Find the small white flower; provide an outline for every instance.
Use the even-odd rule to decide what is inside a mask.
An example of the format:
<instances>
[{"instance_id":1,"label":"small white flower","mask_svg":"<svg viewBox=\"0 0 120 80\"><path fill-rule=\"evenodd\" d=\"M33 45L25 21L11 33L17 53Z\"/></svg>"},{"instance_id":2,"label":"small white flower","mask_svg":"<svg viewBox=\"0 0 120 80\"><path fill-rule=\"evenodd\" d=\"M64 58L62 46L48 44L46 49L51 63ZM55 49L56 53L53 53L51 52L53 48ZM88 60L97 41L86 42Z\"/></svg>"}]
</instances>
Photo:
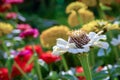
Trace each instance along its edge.
<instances>
[{"instance_id":1,"label":"small white flower","mask_svg":"<svg viewBox=\"0 0 120 80\"><path fill-rule=\"evenodd\" d=\"M74 75L74 73L70 70L69 70L65 72L63 71L61 71L61 74L64 75L69 74L70 75Z\"/></svg>"},{"instance_id":2,"label":"small white flower","mask_svg":"<svg viewBox=\"0 0 120 80\"><path fill-rule=\"evenodd\" d=\"M112 45L115 46L120 45L120 35L118 35L118 38L113 38L111 42Z\"/></svg>"},{"instance_id":3,"label":"small white flower","mask_svg":"<svg viewBox=\"0 0 120 80\"><path fill-rule=\"evenodd\" d=\"M13 40L17 41L21 41L23 39L20 37L14 37Z\"/></svg>"},{"instance_id":4,"label":"small white flower","mask_svg":"<svg viewBox=\"0 0 120 80\"><path fill-rule=\"evenodd\" d=\"M99 40L106 40L106 36L104 35L100 35L93 32L91 32L87 35L88 34L84 34L86 33L80 30L76 30L78 31L75 31L71 33L69 38L68 41L63 40L65 39L59 38L57 39L57 43L56 44L53 48L53 54L56 55L60 55L62 53L69 52L74 54L88 52L90 49L90 47L95 46L106 49L110 46L109 45L107 42L103 42Z\"/></svg>"},{"instance_id":5,"label":"small white flower","mask_svg":"<svg viewBox=\"0 0 120 80\"><path fill-rule=\"evenodd\" d=\"M19 34L21 31L22 30L16 29L15 29L11 32L14 34Z\"/></svg>"},{"instance_id":6,"label":"small white flower","mask_svg":"<svg viewBox=\"0 0 120 80\"><path fill-rule=\"evenodd\" d=\"M41 59L39 59L38 62L41 66L44 66L45 64L45 62Z\"/></svg>"}]
</instances>

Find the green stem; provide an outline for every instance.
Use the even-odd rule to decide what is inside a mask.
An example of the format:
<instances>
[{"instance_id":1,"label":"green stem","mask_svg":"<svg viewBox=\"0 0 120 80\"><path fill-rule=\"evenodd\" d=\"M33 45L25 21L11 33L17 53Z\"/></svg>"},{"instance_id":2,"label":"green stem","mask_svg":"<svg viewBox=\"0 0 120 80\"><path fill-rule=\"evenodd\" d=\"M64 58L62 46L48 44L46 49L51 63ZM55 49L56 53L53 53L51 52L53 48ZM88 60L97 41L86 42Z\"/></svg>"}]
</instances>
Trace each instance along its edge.
<instances>
[{"instance_id":1,"label":"green stem","mask_svg":"<svg viewBox=\"0 0 120 80\"><path fill-rule=\"evenodd\" d=\"M95 63L95 55L91 49L91 51L89 57L90 65L93 67Z\"/></svg>"},{"instance_id":2,"label":"green stem","mask_svg":"<svg viewBox=\"0 0 120 80\"><path fill-rule=\"evenodd\" d=\"M98 13L98 14L101 19L105 19L106 21L106 17L104 12L101 8L100 6L100 2L101 1L97 0L97 7L96 5Z\"/></svg>"},{"instance_id":3,"label":"green stem","mask_svg":"<svg viewBox=\"0 0 120 80\"><path fill-rule=\"evenodd\" d=\"M111 77L110 68L109 70L108 62L106 65L109 77ZM106 50L104 50L104 55L107 56Z\"/></svg>"},{"instance_id":4,"label":"green stem","mask_svg":"<svg viewBox=\"0 0 120 80\"><path fill-rule=\"evenodd\" d=\"M79 13L77 12L79 11L76 11L77 17L78 15L78 20L80 24L79 23L80 27L83 25L83 22Z\"/></svg>"},{"instance_id":5,"label":"green stem","mask_svg":"<svg viewBox=\"0 0 120 80\"><path fill-rule=\"evenodd\" d=\"M62 61L65 71L68 71L68 67L66 61L63 54L62 56L61 54Z\"/></svg>"},{"instance_id":6,"label":"green stem","mask_svg":"<svg viewBox=\"0 0 120 80\"><path fill-rule=\"evenodd\" d=\"M119 54L116 47L114 47L113 50L115 54L116 60L117 62L119 59ZM110 32L109 31L109 35L111 39L113 38L113 34Z\"/></svg>"},{"instance_id":7,"label":"green stem","mask_svg":"<svg viewBox=\"0 0 120 80\"><path fill-rule=\"evenodd\" d=\"M38 77L39 80L43 80L41 70L41 68L38 62L38 57L36 52L34 48L34 44L32 42L32 47L34 54L34 59L33 57L34 61L35 69L37 73Z\"/></svg>"},{"instance_id":8,"label":"green stem","mask_svg":"<svg viewBox=\"0 0 120 80\"><path fill-rule=\"evenodd\" d=\"M86 53L82 54L79 54L79 58L82 66L83 67L85 76L86 76L86 80L92 80L91 70L90 70L88 58L88 54Z\"/></svg>"}]
</instances>

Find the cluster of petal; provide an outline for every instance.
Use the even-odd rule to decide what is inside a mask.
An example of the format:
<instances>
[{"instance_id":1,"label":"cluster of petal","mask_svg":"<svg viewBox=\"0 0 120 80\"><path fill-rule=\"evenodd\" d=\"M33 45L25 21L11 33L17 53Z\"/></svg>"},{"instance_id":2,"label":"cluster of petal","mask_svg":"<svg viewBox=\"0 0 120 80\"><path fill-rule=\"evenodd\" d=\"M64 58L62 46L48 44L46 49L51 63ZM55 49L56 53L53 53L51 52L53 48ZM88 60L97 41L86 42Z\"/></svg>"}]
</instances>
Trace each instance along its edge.
<instances>
[{"instance_id":1,"label":"cluster of petal","mask_svg":"<svg viewBox=\"0 0 120 80\"><path fill-rule=\"evenodd\" d=\"M93 7L97 5L97 0L82 0L82 2L88 6ZM104 4L110 4L114 1L112 0L100 0L98 1Z\"/></svg>"},{"instance_id":2,"label":"cluster of petal","mask_svg":"<svg viewBox=\"0 0 120 80\"><path fill-rule=\"evenodd\" d=\"M23 0L3 0L4 3L8 3L13 4L23 3L25 1Z\"/></svg>"},{"instance_id":3,"label":"cluster of petal","mask_svg":"<svg viewBox=\"0 0 120 80\"><path fill-rule=\"evenodd\" d=\"M43 52L42 47L39 45L34 45L32 49L32 46L31 45L27 45L23 48L26 50L28 50L32 52L33 53L34 53L33 49L35 50L35 51L38 55L39 57Z\"/></svg>"},{"instance_id":4,"label":"cluster of petal","mask_svg":"<svg viewBox=\"0 0 120 80\"><path fill-rule=\"evenodd\" d=\"M100 0L101 3L106 4L110 4L115 0Z\"/></svg>"},{"instance_id":5,"label":"cluster of petal","mask_svg":"<svg viewBox=\"0 0 120 80\"><path fill-rule=\"evenodd\" d=\"M30 72L32 70L33 66L32 62L31 64L27 64L31 57L32 57L32 53L28 50L23 50L21 51L20 51L18 55L14 58L14 63L13 63L11 76L14 77L20 75L21 75L21 73L18 68L18 67L15 66L17 65L26 73Z\"/></svg>"},{"instance_id":6,"label":"cluster of petal","mask_svg":"<svg viewBox=\"0 0 120 80\"><path fill-rule=\"evenodd\" d=\"M11 4L10 4L5 3L1 5L0 3L0 12L5 12L5 11L10 9L11 8Z\"/></svg>"},{"instance_id":7,"label":"cluster of petal","mask_svg":"<svg viewBox=\"0 0 120 80\"><path fill-rule=\"evenodd\" d=\"M53 47L53 54L55 55L59 55L66 52L69 52L74 54L87 52L90 51L90 47L93 46L95 46L106 49L110 46L109 45L107 42L99 41L102 40L106 40L106 35L100 35L93 32L91 32L87 35L90 40L87 44L83 45L82 48L78 48L75 43L70 43L68 38L68 41L65 40L61 38L58 38L57 41L56 45Z\"/></svg>"},{"instance_id":8,"label":"cluster of petal","mask_svg":"<svg viewBox=\"0 0 120 80\"><path fill-rule=\"evenodd\" d=\"M79 8L78 13L75 11L71 11L71 13L68 18L68 22L71 27L74 27L80 24L80 23L84 24L89 22L93 20L94 20L94 16L93 12L90 11L86 9L80 9ZM79 17L81 20L79 22ZM81 21L83 22L80 22Z\"/></svg>"},{"instance_id":9,"label":"cluster of petal","mask_svg":"<svg viewBox=\"0 0 120 80\"><path fill-rule=\"evenodd\" d=\"M82 2L88 6L92 7L95 6L96 6L97 2L96 0L82 0Z\"/></svg>"},{"instance_id":10,"label":"cluster of petal","mask_svg":"<svg viewBox=\"0 0 120 80\"><path fill-rule=\"evenodd\" d=\"M80 74L84 73L84 71L82 67L79 66L75 68L76 73ZM84 76L80 76L79 75L78 80L86 80Z\"/></svg>"},{"instance_id":11,"label":"cluster of petal","mask_svg":"<svg viewBox=\"0 0 120 80\"><path fill-rule=\"evenodd\" d=\"M115 46L120 45L120 35L118 35L118 38L113 38L111 42L111 44Z\"/></svg>"},{"instance_id":12,"label":"cluster of petal","mask_svg":"<svg viewBox=\"0 0 120 80\"><path fill-rule=\"evenodd\" d=\"M89 33L90 32L94 32L92 31L97 32L98 32L102 30L106 30L107 31L117 29L119 29L119 25L115 23L113 24L109 23L108 21L100 20L96 20L92 21L88 23L83 25L81 29Z\"/></svg>"},{"instance_id":13,"label":"cluster of petal","mask_svg":"<svg viewBox=\"0 0 120 80\"><path fill-rule=\"evenodd\" d=\"M9 19L16 19L17 17L17 13L13 12L10 12L6 14L6 18Z\"/></svg>"},{"instance_id":14,"label":"cluster of petal","mask_svg":"<svg viewBox=\"0 0 120 80\"><path fill-rule=\"evenodd\" d=\"M13 29L13 26L12 25L8 23L0 22L0 36L1 36L11 33Z\"/></svg>"},{"instance_id":15,"label":"cluster of petal","mask_svg":"<svg viewBox=\"0 0 120 80\"><path fill-rule=\"evenodd\" d=\"M59 26L54 26L46 30L41 33L40 37L41 45L42 43L43 47L50 48L55 45L57 37L58 38L62 38L66 40L68 39L68 37L67 33L69 32L69 28L67 26L61 25Z\"/></svg>"},{"instance_id":16,"label":"cluster of petal","mask_svg":"<svg viewBox=\"0 0 120 80\"><path fill-rule=\"evenodd\" d=\"M24 31L20 33L20 37L23 38L30 37L37 38L39 34L39 31L36 29L28 29L24 30Z\"/></svg>"},{"instance_id":17,"label":"cluster of petal","mask_svg":"<svg viewBox=\"0 0 120 80\"><path fill-rule=\"evenodd\" d=\"M10 80L8 76L8 69L6 68L0 68L0 80Z\"/></svg>"},{"instance_id":18,"label":"cluster of petal","mask_svg":"<svg viewBox=\"0 0 120 80\"><path fill-rule=\"evenodd\" d=\"M51 51L47 51L49 52L42 52L44 53L40 55L40 59L44 60L47 64L50 64L55 62L61 60L60 56L57 56L53 55Z\"/></svg>"},{"instance_id":19,"label":"cluster of petal","mask_svg":"<svg viewBox=\"0 0 120 80\"><path fill-rule=\"evenodd\" d=\"M87 9L87 7L84 3L76 1L77 2L73 2L68 5L66 9L66 13L72 13L70 12L74 10L75 11L77 11L82 8Z\"/></svg>"},{"instance_id":20,"label":"cluster of petal","mask_svg":"<svg viewBox=\"0 0 120 80\"><path fill-rule=\"evenodd\" d=\"M18 24L17 27L17 29L24 31L25 30L33 28L28 24Z\"/></svg>"}]
</instances>

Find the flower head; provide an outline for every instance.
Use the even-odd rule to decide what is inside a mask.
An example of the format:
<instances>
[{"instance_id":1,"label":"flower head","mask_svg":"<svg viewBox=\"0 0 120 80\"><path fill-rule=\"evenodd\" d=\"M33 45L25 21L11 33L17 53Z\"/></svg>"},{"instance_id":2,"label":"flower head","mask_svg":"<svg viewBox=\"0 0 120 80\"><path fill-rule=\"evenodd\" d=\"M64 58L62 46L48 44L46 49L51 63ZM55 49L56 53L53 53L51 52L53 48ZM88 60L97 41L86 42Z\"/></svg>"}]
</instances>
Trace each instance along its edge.
<instances>
[{"instance_id":1,"label":"flower head","mask_svg":"<svg viewBox=\"0 0 120 80\"><path fill-rule=\"evenodd\" d=\"M20 75L21 75L21 73L17 67L16 65L17 65L26 73L30 72L32 70L33 64L31 63L32 64L27 64L30 59L32 56L32 55L31 51L27 50L24 50L20 51L18 55L14 58L14 63L13 63L11 76L14 77Z\"/></svg>"},{"instance_id":2,"label":"flower head","mask_svg":"<svg viewBox=\"0 0 120 80\"><path fill-rule=\"evenodd\" d=\"M68 5L66 9L66 13L69 13L74 10L75 11L77 11L82 8L87 9L87 7L84 3L76 1L77 2L73 2Z\"/></svg>"},{"instance_id":3,"label":"flower head","mask_svg":"<svg viewBox=\"0 0 120 80\"><path fill-rule=\"evenodd\" d=\"M27 50L28 50L32 52L33 54L33 48L34 48L36 52L38 55L39 57L43 52L42 47L39 45L34 45L32 49L32 46L31 45L27 45L24 47L26 51Z\"/></svg>"},{"instance_id":4,"label":"flower head","mask_svg":"<svg viewBox=\"0 0 120 80\"><path fill-rule=\"evenodd\" d=\"M49 52L44 52L44 53L40 55L40 59L44 60L47 64L53 63L57 61L61 60L60 56L56 56L51 53L53 52L47 51Z\"/></svg>"},{"instance_id":5,"label":"flower head","mask_svg":"<svg viewBox=\"0 0 120 80\"><path fill-rule=\"evenodd\" d=\"M55 45L56 41L56 39L61 37L62 38L66 40L68 39L68 37L67 33L69 32L69 28L67 26L61 25L59 26L54 26L42 32L40 36L40 40L43 46L43 47L50 48Z\"/></svg>"},{"instance_id":6,"label":"flower head","mask_svg":"<svg viewBox=\"0 0 120 80\"><path fill-rule=\"evenodd\" d=\"M112 24L107 21L101 20L95 20L93 21L92 21L88 23L83 25L81 29L89 33L90 32L98 32L102 30L107 31L114 30L115 29L119 29L119 25L116 23L114 23Z\"/></svg>"},{"instance_id":7,"label":"flower head","mask_svg":"<svg viewBox=\"0 0 120 80\"><path fill-rule=\"evenodd\" d=\"M39 34L39 31L36 29L28 29L24 30L24 31L20 33L20 37L22 38L29 37L37 38Z\"/></svg>"},{"instance_id":8,"label":"flower head","mask_svg":"<svg viewBox=\"0 0 120 80\"><path fill-rule=\"evenodd\" d=\"M12 32L13 28L13 26L12 25L8 23L0 22L0 36L8 34Z\"/></svg>"},{"instance_id":9,"label":"flower head","mask_svg":"<svg viewBox=\"0 0 120 80\"><path fill-rule=\"evenodd\" d=\"M10 4L5 3L1 5L0 3L0 12L4 12L9 9L11 8L11 4Z\"/></svg>"},{"instance_id":10,"label":"flower head","mask_svg":"<svg viewBox=\"0 0 120 80\"><path fill-rule=\"evenodd\" d=\"M19 24L18 23L17 28L23 31L27 29L31 29L32 27L28 24Z\"/></svg>"},{"instance_id":11,"label":"flower head","mask_svg":"<svg viewBox=\"0 0 120 80\"><path fill-rule=\"evenodd\" d=\"M7 19L16 19L17 17L17 13L13 12L9 12L11 13L7 13L6 16Z\"/></svg>"},{"instance_id":12,"label":"flower head","mask_svg":"<svg viewBox=\"0 0 120 80\"><path fill-rule=\"evenodd\" d=\"M68 41L66 41L63 39L59 38L57 39L57 43L53 48L53 54L57 55L61 55L59 54L64 53L68 51L69 52L74 54L88 52L90 49L90 47L95 46L100 47L106 49L109 47L108 43L107 42L103 42L99 40L105 40L106 38L106 36L104 35L97 34L93 32L91 32L88 34L87 35L84 31L80 30L76 30L72 32L68 35L70 35Z\"/></svg>"},{"instance_id":13,"label":"flower head","mask_svg":"<svg viewBox=\"0 0 120 80\"><path fill-rule=\"evenodd\" d=\"M0 68L0 80L10 80L8 76L8 69L6 68Z\"/></svg>"},{"instance_id":14,"label":"flower head","mask_svg":"<svg viewBox=\"0 0 120 80\"><path fill-rule=\"evenodd\" d=\"M82 2L88 6L92 7L95 6L96 6L97 2L96 0L82 0Z\"/></svg>"},{"instance_id":15,"label":"flower head","mask_svg":"<svg viewBox=\"0 0 120 80\"><path fill-rule=\"evenodd\" d=\"M118 38L113 38L111 42L111 44L115 46L120 45L120 35L118 35Z\"/></svg>"},{"instance_id":16,"label":"flower head","mask_svg":"<svg viewBox=\"0 0 120 80\"><path fill-rule=\"evenodd\" d=\"M81 74L84 72L83 68L81 67L76 67L75 69L76 73ZM78 76L78 80L85 80L87 79L83 76Z\"/></svg>"},{"instance_id":17,"label":"flower head","mask_svg":"<svg viewBox=\"0 0 120 80\"><path fill-rule=\"evenodd\" d=\"M100 0L101 3L106 4L110 4L115 0Z\"/></svg>"},{"instance_id":18,"label":"flower head","mask_svg":"<svg viewBox=\"0 0 120 80\"><path fill-rule=\"evenodd\" d=\"M93 20L94 20L94 14L90 11L85 9L82 9L78 10L78 15L77 12L73 11L71 11L71 13L68 18L68 22L71 27L73 27L78 25L82 22L79 21L79 17L80 17L83 24L87 23Z\"/></svg>"},{"instance_id":19,"label":"flower head","mask_svg":"<svg viewBox=\"0 0 120 80\"><path fill-rule=\"evenodd\" d=\"M23 3L25 1L23 0L3 0L4 3L8 3L12 4Z\"/></svg>"}]
</instances>

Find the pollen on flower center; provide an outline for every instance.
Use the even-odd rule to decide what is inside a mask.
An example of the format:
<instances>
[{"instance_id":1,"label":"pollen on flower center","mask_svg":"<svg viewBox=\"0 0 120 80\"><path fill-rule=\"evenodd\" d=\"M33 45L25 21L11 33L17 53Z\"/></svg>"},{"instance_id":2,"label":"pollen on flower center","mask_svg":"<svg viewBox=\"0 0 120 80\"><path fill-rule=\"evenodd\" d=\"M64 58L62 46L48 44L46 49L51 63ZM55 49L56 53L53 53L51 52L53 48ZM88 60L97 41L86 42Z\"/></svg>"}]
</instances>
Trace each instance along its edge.
<instances>
[{"instance_id":1,"label":"pollen on flower center","mask_svg":"<svg viewBox=\"0 0 120 80\"><path fill-rule=\"evenodd\" d=\"M90 40L84 31L80 30L75 30L77 31L73 31L69 33L70 38L69 39L69 43L75 43L76 47L79 48L83 48L83 45L87 44Z\"/></svg>"}]
</instances>

